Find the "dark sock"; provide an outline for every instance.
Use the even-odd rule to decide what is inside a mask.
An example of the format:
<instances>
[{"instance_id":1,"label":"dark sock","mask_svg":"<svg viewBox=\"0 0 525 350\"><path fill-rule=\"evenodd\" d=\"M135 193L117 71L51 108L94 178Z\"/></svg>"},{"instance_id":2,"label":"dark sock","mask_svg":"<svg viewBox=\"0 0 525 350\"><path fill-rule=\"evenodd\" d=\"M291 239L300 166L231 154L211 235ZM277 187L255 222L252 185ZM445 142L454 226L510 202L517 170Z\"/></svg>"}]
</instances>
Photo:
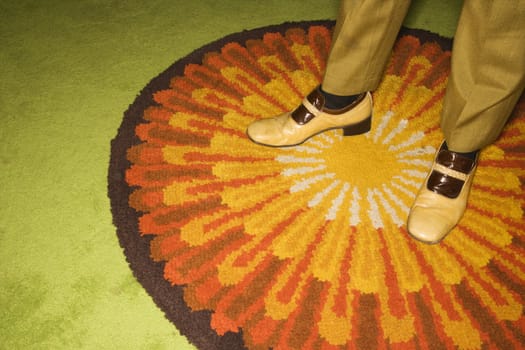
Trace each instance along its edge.
<instances>
[{"instance_id":1,"label":"dark sock","mask_svg":"<svg viewBox=\"0 0 525 350\"><path fill-rule=\"evenodd\" d=\"M479 151L480 150L476 150L476 151L469 152L463 153L465 152L460 152L452 151L459 154L464 157L468 158L472 160L476 160L476 157ZM448 145L447 147L446 141L443 146L443 147L445 150L449 150Z\"/></svg>"},{"instance_id":2,"label":"dark sock","mask_svg":"<svg viewBox=\"0 0 525 350\"><path fill-rule=\"evenodd\" d=\"M345 96L334 95L327 92L323 90L321 85L320 90L323 95L324 95L325 99L325 107L329 109L341 109L351 104L355 101L356 101L359 96L362 94Z\"/></svg>"}]
</instances>

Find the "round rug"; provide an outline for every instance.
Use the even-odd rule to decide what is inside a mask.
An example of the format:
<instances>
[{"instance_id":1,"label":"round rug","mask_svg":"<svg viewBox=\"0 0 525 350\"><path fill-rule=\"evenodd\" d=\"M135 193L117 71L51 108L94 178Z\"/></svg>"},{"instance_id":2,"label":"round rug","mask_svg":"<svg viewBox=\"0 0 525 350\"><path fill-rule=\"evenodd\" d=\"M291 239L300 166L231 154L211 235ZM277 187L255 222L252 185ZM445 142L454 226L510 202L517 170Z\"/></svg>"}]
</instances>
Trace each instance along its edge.
<instances>
[{"instance_id":1,"label":"round rug","mask_svg":"<svg viewBox=\"0 0 525 350\"><path fill-rule=\"evenodd\" d=\"M372 130L368 134L343 138L340 131L325 132L294 148L268 148L253 144L244 134L249 122L291 110L320 82L331 41L332 21L283 24L235 34L199 49L174 64L149 83L125 113L121 127L111 146L109 194L116 231L133 273L169 319L198 349L488 349L524 348L525 248L524 224L525 190L525 103L523 97L498 142L482 152L467 211L459 224L441 244L430 246L415 241L407 235L405 224L410 206L432 162L433 156L443 137L438 122L450 64L450 41L428 32L402 29L379 89L373 93L374 111Z\"/></svg>"}]
</instances>

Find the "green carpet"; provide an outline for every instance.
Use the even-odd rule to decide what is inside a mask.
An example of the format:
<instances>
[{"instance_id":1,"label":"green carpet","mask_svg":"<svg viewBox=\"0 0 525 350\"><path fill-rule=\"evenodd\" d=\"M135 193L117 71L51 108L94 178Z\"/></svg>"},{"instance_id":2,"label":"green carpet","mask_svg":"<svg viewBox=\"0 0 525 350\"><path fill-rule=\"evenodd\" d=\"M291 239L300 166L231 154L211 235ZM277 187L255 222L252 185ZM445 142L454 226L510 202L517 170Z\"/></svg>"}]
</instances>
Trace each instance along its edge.
<instances>
[{"instance_id":1,"label":"green carpet","mask_svg":"<svg viewBox=\"0 0 525 350\"><path fill-rule=\"evenodd\" d=\"M107 173L111 140L122 120L122 114L147 82L179 58L208 43L231 33L283 22L335 18L339 1L202 1L198 2L166 1L50 1L45 2L21 0L0 2L0 113L2 120L0 158L1 171L0 192L4 201L0 208L0 349L193 349L164 316L132 275L118 242L112 222L107 191ZM427 0L415 2L405 23L408 27L425 29L447 36L452 36L460 5L451 0L434 3Z\"/></svg>"}]
</instances>

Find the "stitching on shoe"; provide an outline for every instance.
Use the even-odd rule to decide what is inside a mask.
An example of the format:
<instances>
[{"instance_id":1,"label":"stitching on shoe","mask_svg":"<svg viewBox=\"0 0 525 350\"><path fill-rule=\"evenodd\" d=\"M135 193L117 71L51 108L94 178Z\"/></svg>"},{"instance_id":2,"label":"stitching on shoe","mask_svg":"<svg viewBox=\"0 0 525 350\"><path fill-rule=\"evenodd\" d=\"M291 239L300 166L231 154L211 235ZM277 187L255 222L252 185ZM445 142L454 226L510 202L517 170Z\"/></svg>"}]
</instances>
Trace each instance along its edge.
<instances>
[{"instance_id":1,"label":"stitching on shoe","mask_svg":"<svg viewBox=\"0 0 525 350\"><path fill-rule=\"evenodd\" d=\"M465 182L468 178L468 174L463 173L449 168L438 163L435 163L433 167L434 170L445 175L461 180Z\"/></svg>"}]
</instances>

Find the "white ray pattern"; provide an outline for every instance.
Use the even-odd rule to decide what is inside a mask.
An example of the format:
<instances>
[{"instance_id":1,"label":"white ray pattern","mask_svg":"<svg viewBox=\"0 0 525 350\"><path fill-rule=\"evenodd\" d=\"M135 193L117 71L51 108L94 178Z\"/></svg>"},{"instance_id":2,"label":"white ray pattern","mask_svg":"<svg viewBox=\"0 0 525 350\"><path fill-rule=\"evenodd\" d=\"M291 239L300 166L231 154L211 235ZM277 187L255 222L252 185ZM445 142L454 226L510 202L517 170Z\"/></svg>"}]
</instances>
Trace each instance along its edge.
<instances>
[{"instance_id":1,"label":"white ray pattern","mask_svg":"<svg viewBox=\"0 0 525 350\"><path fill-rule=\"evenodd\" d=\"M317 193L308 203L309 208L310 207L314 207L320 204L325 197L340 184L341 180L335 180L327 187L322 191Z\"/></svg>"},{"instance_id":2,"label":"white ray pattern","mask_svg":"<svg viewBox=\"0 0 525 350\"><path fill-rule=\"evenodd\" d=\"M335 132L328 132L319 135L300 146L292 148L282 148L283 153L274 159L280 163L287 165L281 174L287 177L297 177L290 188L290 194L316 189L307 202L308 207L312 208L322 205L326 207L325 220L330 221L336 220L342 208L346 208L349 217L348 224L354 227L363 221L362 215L366 215L374 228L383 228L387 222L400 226L405 224L411 203L407 203L416 194L432 163L429 159L430 154L436 153L432 146L421 146L420 142L425 134L421 132L413 132L408 129L409 121L405 119L396 122L394 112L389 111L381 117L375 129L365 135L369 142L380 145L384 145L389 152L393 152L395 160L404 166L396 175L384 180L381 185L361 187L353 185L351 180L343 180L344 176L330 170L326 160L323 156L324 152L342 139L341 135ZM361 202L364 194L365 202Z\"/></svg>"},{"instance_id":3,"label":"white ray pattern","mask_svg":"<svg viewBox=\"0 0 525 350\"><path fill-rule=\"evenodd\" d=\"M326 220L335 220L336 218L337 213L342 205L347 193L350 188L350 186L348 183L344 183L343 187L340 191L338 196L332 201L332 205L328 211L326 215Z\"/></svg>"},{"instance_id":4,"label":"white ray pattern","mask_svg":"<svg viewBox=\"0 0 525 350\"><path fill-rule=\"evenodd\" d=\"M290 192L293 193L307 190L309 188L314 184L324 180L327 179L333 179L336 175L333 173L325 173L323 174L317 175L313 177L308 178L297 181L294 184L290 189Z\"/></svg>"}]
</instances>

